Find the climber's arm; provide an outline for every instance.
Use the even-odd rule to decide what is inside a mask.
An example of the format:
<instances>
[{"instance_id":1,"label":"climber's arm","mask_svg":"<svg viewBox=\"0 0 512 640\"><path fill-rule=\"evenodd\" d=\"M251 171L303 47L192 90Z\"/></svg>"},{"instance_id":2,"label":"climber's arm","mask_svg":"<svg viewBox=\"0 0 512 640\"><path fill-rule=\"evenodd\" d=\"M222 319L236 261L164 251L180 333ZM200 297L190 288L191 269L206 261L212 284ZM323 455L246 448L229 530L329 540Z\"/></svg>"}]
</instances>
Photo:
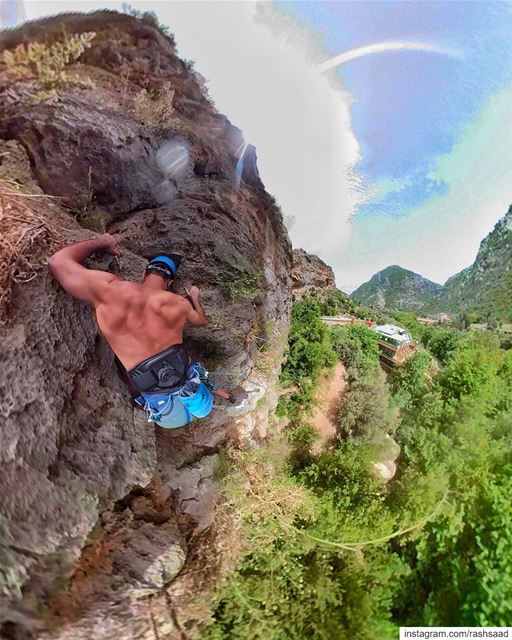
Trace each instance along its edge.
<instances>
[{"instance_id":1,"label":"climber's arm","mask_svg":"<svg viewBox=\"0 0 512 640\"><path fill-rule=\"evenodd\" d=\"M99 237L69 245L58 251L49 259L48 266L53 276L66 291L74 297L94 304L101 301L102 295L107 285L117 277L107 272L87 269L81 263L95 252L106 251L115 255L119 251L114 237L109 234L105 234Z\"/></svg>"},{"instance_id":2,"label":"climber's arm","mask_svg":"<svg viewBox=\"0 0 512 640\"><path fill-rule=\"evenodd\" d=\"M205 312L200 303L200 292L198 287L194 286L187 290L187 294L190 299L191 303L191 307L187 315L187 321L196 326L203 326L208 323L208 319Z\"/></svg>"}]
</instances>

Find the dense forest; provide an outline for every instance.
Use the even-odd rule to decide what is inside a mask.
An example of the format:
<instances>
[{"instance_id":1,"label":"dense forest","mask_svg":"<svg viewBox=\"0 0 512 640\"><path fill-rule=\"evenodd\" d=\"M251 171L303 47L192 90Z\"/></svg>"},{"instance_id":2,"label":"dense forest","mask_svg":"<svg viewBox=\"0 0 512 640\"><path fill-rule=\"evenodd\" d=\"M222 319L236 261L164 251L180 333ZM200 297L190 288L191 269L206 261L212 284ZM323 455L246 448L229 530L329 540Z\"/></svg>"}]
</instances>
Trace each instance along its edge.
<instances>
[{"instance_id":1,"label":"dense forest","mask_svg":"<svg viewBox=\"0 0 512 640\"><path fill-rule=\"evenodd\" d=\"M281 376L282 385L292 391L283 395L277 411L288 423L282 434L264 448L242 454L240 466L226 479L224 508L239 524L233 543L234 569L218 587L211 615L201 637L210 640L223 638L301 639L394 638L399 625L507 625L512 617L512 515L510 506L512 458L510 439L512 423L512 351L502 349L498 337L489 331L463 331L451 328L421 326L412 315L401 315L422 345L416 356L387 376L380 369L376 333L362 325L331 329L322 322L321 315L350 303L340 293L325 302L310 298L294 305L287 360ZM340 359L347 368L348 389L339 405L337 438L319 454L311 450L317 434L308 422L314 403L314 391L323 369L333 366ZM387 484L373 475L371 463L381 457L390 435L401 445L397 476Z\"/></svg>"}]
</instances>

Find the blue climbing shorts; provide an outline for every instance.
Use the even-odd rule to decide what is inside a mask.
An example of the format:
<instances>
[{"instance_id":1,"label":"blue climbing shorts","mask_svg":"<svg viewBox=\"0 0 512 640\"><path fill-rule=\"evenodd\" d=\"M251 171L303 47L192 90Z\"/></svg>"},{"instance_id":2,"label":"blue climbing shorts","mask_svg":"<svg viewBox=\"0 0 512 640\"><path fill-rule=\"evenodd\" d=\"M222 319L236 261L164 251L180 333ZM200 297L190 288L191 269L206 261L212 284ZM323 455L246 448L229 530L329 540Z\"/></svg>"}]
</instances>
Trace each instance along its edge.
<instances>
[{"instance_id":1,"label":"blue climbing shorts","mask_svg":"<svg viewBox=\"0 0 512 640\"><path fill-rule=\"evenodd\" d=\"M187 380L181 389L174 393L142 392L141 396L144 402L144 408L148 416L148 421L154 422L163 428L172 429L184 426L196 419L203 418L209 415L214 405L214 397L209 387L205 384L206 372L200 363L196 362L189 365L187 372Z\"/></svg>"}]
</instances>

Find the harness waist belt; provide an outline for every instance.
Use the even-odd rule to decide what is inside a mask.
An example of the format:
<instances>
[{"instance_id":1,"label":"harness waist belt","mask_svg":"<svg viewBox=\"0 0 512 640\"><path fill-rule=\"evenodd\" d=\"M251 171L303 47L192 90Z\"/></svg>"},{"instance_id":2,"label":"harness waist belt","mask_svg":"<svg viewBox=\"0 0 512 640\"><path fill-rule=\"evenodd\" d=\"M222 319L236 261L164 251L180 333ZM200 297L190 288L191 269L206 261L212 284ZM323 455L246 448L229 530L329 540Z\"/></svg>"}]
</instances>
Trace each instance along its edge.
<instances>
[{"instance_id":1,"label":"harness waist belt","mask_svg":"<svg viewBox=\"0 0 512 640\"><path fill-rule=\"evenodd\" d=\"M157 354L148 358L140 363L128 372L128 376L135 387L140 391L161 391L172 392L179 389L186 380L189 358L186 350L183 344L178 344L172 346Z\"/></svg>"}]
</instances>

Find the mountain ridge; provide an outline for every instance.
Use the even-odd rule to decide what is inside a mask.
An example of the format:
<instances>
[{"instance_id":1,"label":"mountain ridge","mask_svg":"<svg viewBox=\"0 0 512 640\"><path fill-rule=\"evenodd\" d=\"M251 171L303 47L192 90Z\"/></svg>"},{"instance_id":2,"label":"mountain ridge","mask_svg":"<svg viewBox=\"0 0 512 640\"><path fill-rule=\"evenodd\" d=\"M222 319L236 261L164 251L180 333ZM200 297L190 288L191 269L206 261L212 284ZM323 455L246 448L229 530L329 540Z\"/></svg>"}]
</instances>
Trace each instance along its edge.
<instances>
[{"instance_id":1,"label":"mountain ridge","mask_svg":"<svg viewBox=\"0 0 512 640\"><path fill-rule=\"evenodd\" d=\"M440 311L455 313L460 312L474 312L481 320L512 320L512 204L506 213L496 224L491 232L481 241L476 258L471 265L448 279L438 296L424 307L423 311L430 313Z\"/></svg>"},{"instance_id":2,"label":"mountain ridge","mask_svg":"<svg viewBox=\"0 0 512 640\"><path fill-rule=\"evenodd\" d=\"M366 282L360 285L350 296L359 302L369 306L405 311L417 311L432 300L442 289L441 285L433 282L414 272L397 265L391 265L376 273Z\"/></svg>"}]
</instances>

